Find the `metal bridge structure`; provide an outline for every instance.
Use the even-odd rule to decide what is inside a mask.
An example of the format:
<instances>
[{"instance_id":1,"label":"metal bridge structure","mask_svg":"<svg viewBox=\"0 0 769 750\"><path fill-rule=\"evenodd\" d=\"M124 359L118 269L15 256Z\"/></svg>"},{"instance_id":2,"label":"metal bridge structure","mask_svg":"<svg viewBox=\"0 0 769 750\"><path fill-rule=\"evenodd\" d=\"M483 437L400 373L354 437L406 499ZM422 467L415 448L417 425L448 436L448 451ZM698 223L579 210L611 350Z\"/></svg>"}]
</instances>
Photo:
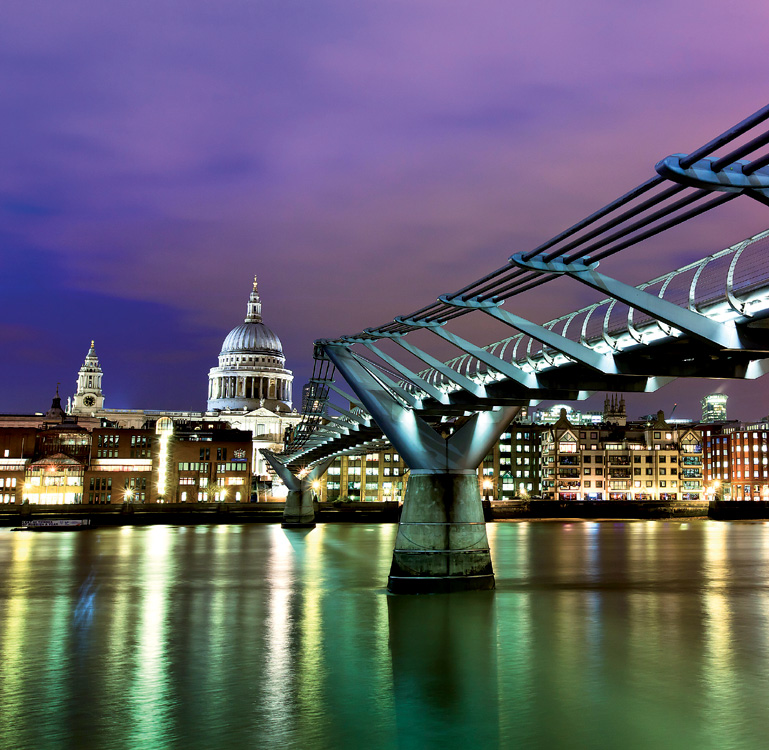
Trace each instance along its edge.
<instances>
[{"instance_id":1,"label":"metal bridge structure","mask_svg":"<svg viewBox=\"0 0 769 750\"><path fill-rule=\"evenodd\" d=\"M478 466L523 406L545 399L580 400L596 391L651 392L678 377L754 379L769 370L769 230L635 287L599 271L599 262L743 196L769 206L769 131L756 132L769 118L768 105L691 153L668 156L655 165L654 176L536 248L513 254L501 267L414 312L357 333L315 342L315 363L308 409L280 456L265 456L294 492L293 519L310 517L308 482L321 475L336 455L372 451L387 440L400 454L410 470L388 584L391 592L415 593L494 588L494 577L477 478ZM591 288L605 297L585 307L542 324L527 319L520 295L535 289L546 295L547 285L562 277ZM488 316L515 332L491 344L479 345L452 330L452 321L469 316ZM433 341L460 351L447 361L423 345L425 331ZM341 373L352 393L337 385L335 373Z\"/></svg>"}]
</instances>

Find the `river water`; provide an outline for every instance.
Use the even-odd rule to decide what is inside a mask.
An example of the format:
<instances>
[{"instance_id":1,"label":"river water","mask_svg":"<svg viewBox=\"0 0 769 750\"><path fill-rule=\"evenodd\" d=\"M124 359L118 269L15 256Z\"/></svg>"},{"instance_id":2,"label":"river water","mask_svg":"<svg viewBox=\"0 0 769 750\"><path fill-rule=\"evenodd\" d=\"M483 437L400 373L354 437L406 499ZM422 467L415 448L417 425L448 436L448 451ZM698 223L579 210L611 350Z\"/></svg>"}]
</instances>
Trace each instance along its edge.
<instances>
[{"instance_id":1,"label":"river water","mask_svg":"<svg viewBox=\"0 0 769 750\"><path fill-rule=\"evenodd\" d=\"M760 748L769 745L769 523L658 522L529 522L489 524L497 591L427 596L391 596L384 591L396 529L394 525L327 524L308 532L282 530L278 525L118 528L65 533L0 533L0 749L45 750L49 748L206 748L583 748Z\"/></svg>"}]
</instances>

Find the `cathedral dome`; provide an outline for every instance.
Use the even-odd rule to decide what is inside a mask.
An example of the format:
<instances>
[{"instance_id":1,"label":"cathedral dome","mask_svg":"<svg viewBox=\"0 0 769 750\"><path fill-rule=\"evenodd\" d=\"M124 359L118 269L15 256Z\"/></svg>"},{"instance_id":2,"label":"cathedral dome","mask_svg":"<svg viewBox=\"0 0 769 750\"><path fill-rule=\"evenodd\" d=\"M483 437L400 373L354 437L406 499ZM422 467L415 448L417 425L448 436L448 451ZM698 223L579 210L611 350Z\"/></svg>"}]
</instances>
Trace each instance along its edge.
<instances>
[{"instance_id":1,"label":"cathedral dome","mask_svg":"<svg viewBox=\"0 0 769 750\"><path fill-rule=\"evenodd\" d=\"M223 342L221 354L230 354L242 352L253 353L263 353L283 357L282 344L276 334L261 322L245 322L231 330Z\"/></svg>"},{"instance_id":2,"label":"cathedral dome","mask_svg":"<svg viewBox=\"0 0 769 750\"><path fill-rule=\"evenodd\" d=\"M241 410L252 411L263 407L276 412L291 410L291 388L293 376L290 370L285 369L285 360L281 342L277 335L262 322L261 303L257 288L257 281L254 277L253 289L249 297L246 316L244 322L232 329L224 340L219 357L219 365L209 370L208 410Z\"/></svg>"}]
</instances>

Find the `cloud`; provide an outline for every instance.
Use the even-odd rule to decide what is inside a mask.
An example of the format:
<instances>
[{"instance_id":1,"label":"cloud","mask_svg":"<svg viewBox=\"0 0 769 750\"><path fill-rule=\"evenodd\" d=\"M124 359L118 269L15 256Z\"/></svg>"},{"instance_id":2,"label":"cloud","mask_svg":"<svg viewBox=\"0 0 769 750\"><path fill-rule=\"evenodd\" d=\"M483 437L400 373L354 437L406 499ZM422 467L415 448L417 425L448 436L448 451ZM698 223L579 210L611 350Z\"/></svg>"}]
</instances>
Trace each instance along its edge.
<instances>
[{"instance_id":1,"label":"cloud","mask_svg":"<svg viewBox=\"0 0 769 750\"><path fill-rule=\"evenodd\" d=\"M194 331L225 331L240 320L252 273L260 273L267 314L299 371L306 370L313 338L358 330L406 313L502 264L511 252L532 247L651 175L655 161L671 152L691 150L764 103L763 59L769 10L758 4L731 6L690 2L622 4L599 0L576 4L558 0L529 5L500 2L283 2L73 2L65 5L9 0L0 29L0 95L12 116L0 147L0 204L9 250L29 258L55 258L60 304L91 292L135 306L137 319L166 309L195 348ZM624 255L610 266L638 281L763 229L763 213L742 205ZM19 269L19 284L9 278L10 323L22 321L34 295L31 269ZM579 294L538 298L532 305L542 320L567 311ZM714 28L722 39L739 38L741 44L709 45ZM27 355L17 354L14 367L29 368Z\"/></svg>"}]
</instances>

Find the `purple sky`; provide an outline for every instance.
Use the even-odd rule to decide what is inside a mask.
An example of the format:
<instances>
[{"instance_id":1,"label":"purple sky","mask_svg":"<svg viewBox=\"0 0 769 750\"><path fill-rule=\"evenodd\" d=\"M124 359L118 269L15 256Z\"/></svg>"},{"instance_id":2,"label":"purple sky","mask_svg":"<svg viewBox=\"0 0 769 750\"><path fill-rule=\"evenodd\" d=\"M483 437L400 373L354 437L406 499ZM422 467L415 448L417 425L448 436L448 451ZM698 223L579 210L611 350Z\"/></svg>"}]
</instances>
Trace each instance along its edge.
<instances>
[{"instance_id":1,"label":"purple sky","mask_svg":"<svg viewBox=\"0 0 769 750\"><path fill-rule=\"evenodd\" d=\"M258 272L266 322L280 336L299 391L310 372L313 339L360 331L411 311L502 264L511 252L529 249L653 174L654 163L671 152L692 150L767 102L766 70L769 6L763 2L557 0L534 3L434 0L206 1L5 0L0 11L0 94L5 112L0 148L1 412L44 411L59 380L65 396L73 393L77 371L94 337L103 368L107 407L204 408L207 376L227 332L242 320L252 275ZM652 245L628 251L606 268L637 283L769 227L769 210L742 199ZM680 404L677 414L699 416L699 397L716 389L730 393L730 415L748 420L769 413L768 380L750 384L695 381L630 401L632 415ZM581 301L566 294L540 296L528 309L540 321L567 312Z\"/></svg>"}]
</instances>

